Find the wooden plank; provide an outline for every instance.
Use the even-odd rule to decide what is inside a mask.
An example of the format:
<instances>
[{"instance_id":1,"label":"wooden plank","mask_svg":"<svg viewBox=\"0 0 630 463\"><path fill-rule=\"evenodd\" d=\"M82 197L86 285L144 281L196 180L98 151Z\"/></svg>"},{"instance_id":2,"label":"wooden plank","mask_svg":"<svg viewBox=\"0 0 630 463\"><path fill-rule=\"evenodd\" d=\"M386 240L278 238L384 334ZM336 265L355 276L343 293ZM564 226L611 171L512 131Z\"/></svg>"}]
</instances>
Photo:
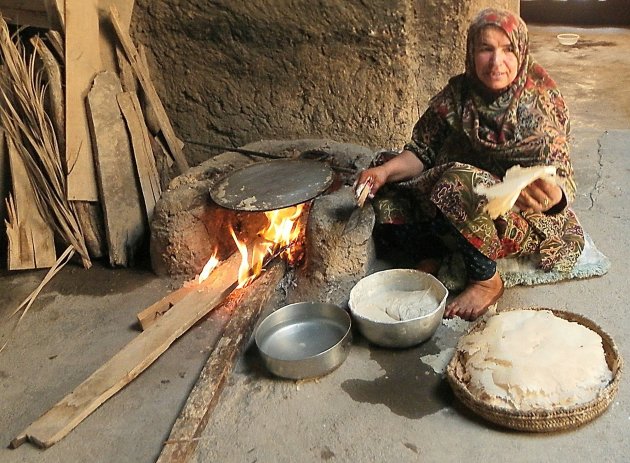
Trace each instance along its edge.
<instances>
[{"instance_id":1,"label":"wooden plank","mask_svg":"<svg viewBox=\"0 0 630 463\"><path fill-rule=\"evenodd\" d=\"M250 338L256 323L270 296L284 275L284 262L276 261L262 276L255 280L247 294L242 299L225 328L223 335L212 352L175 423L158 459L157 463L186 463L193 455L197 442L208 422L212 411L216 405L222 390L233 368Z\"/></svg>"},{"instance_id":2,"label":"wooden plank","mask_svg":"<svg viewBox=\"0 0 630 463\"><path fill-rule=\"evenodd\" d=\"M44 0L0 0L0 10L9 9L24 9L41 12L45 12L46 8Z\"/></svg>"},{"instance_id":3,"label":"wooden plank","mask_svg":"<svg viewBox=\"0 0 630 463\"><path fill-rule=\"evenodd\" d=\"M4 19L9 23L24 26L33 26L48 29L51 25L47 11L46 0L0 0L0 11Z\"/></svg>"},{"instance_id":4,"label":"wooden plank","mask_svg":"<svg viewBox=\"0 0 630 463\"><path fill-rule=\"evenodd\" d=\"M107 242L103 214L100 203L96 202L80 201L72 201L71 205L74 209L81 229L89 256L95 258L99 258L107 255Z\"/></svg>"},{"instance_id":5,"label":"wooden plank","mask_svg":"<svg viewBox=\"0 0 630 463\"><path fill-rule=\"evenodd\" d=\"M129 31L130 27L134 4L134 0L96 0L98 9L99 21L99 44L102 66L102 70L117 71L117 67L116 42L117 44L116 34L109 18L110 7L115 6L119 13L121 26L125 31Z\"/></svg>"},{"instance_id":6,"label":"wooden plank","mask_svg":"<svg viewBox=\"0 0 630 463\"><path fill-rule=\"evenodd\" d=\"M65 0L44 0L44 4L50 26L50 29L63 32L65 31Z\"/></svg>"},{"instance_id":7,"label":"wooden plank","mask_svg":"<svg viewBox=\"0 0 630 463\"><path fill-rule=\"evenodd\" d=\"M151 145L152 147L157 169L159 174L160 182L163 191L167 189L170 182L176 175L175 169L172 168L174 161L164 146L159 135L151 138Z\"/></svg>"},{"instance_id":8,"label":"wooden plank","mask_svg":"<svg viewBox=\"0 0 630 463\"><path fill-rule=\"evenodd\" d=\"M7 224L7 233L9 242L8 265L8 270L34 269L39 268L48 268L54 265L56 261L53 230L48 224L38 208L34 190L30 182L26 167L13 141L7 136L7 143L13 189L13 202L8 207L10 220Z\"/></svg>"},{"instance_id":9,"label":"wooden plank","mask_svg":"<svg viewBox=\"0 0 630 463\"><path fill-rule=\"evenodd\" d=\"M146 96L142 92L142 99L144 112L147 126L152 135L157 135L160 130L160 122L152 105L147 100ZM138 55L142 65L147 71L148 78L151 79L150 73L150 69L146 52L146 49L141 43L138 47ZM180 148L184 148L180 142Z\"/></svg>"},{"instance_id":10,"label":"wooden plank","mask_svg":"<svg viewBox=\"0 0 630 463\"><path fill-rule=\"evenodd\" d=\"M146 331L142 332L60 402L30 425L11 442L11 447L16 448L27 440L42 448L48 448L64 437L98 407L136 377L158 358L174 341L204 316L222 303L225 298L237 285L237 276L241 258L239 252L224 261L210 279L196 290L186 296Z\"/></svg>"},{"instance_id":11,"label":"wooden plank","mask_svg":"<svg viewBox=\"0 0 630 463\"><path fill-rule=\"evenodd\" d=\"M96 0L66 0L65 7L66 40L65 55L66 103L66 161L68 173L68 200L98 201L98 192L94 162L94 157L86 111L86 99L94 78L102 69L99 47L99 22Z\"/></svg>"},{"instance_id":12,"label":"wooden plank","mask_svg":"<svg viewBox=\"0 0 630 463\"><path fill-rule=\"evenodd\" d=\"M150 79L148 71L143 65L131 38L120 22L119 15L115 6L110 7L110 17L119 40L146 96L148 104L152 106L166 140L169 149L172 153L180 173L185 172L189 167L181 149L180 140L177 139L165 109Z\"/></svg>"},{"instance_id":13,"label":"wooden plank","mask_svg":"<svg viewBox=\"0 0 630 463\"><path fill-rule=\"evenodd\" d=\"M121 81L122 87L125 92L131 92L138 93L138 83L132 68L123 51L118 48L116 50L118 64L119 74Z\"/></svg>"},{"instance_id":14,"label":"wooden plank","mask_svg":"<svg viewBox=\"0 0 630 463\"><path fill-rule=\"evenodd\" d=\"M171 292L161 299L137 314L137 318L142 330L146 330L158 320L159 318L193 290L193 286L185 286Z\"/></svg>"},{"instance_id":15,"label":"wooden plank","mask_svg":"<svg viewBox=\"0 0 630 463\"><path fill-rule=\"evenodd\" d=\"M94 143L98 185L102 203L110 264L114 266L127 266L133 262L135 253L147 232L147 225L144 215L137 183L133 158L126 126L116 100L117 95L123 91L117 75L108 71L104 71L96 76L93 86L88 95L88 115Z\"/></svg>"},{"instance_id":16,"label":"wooden plank","mask_svg":"<svg viewBox=\"0 0 630 463\"><path fill-rule=\"evenodd\" d=\"M155 205L159 199L162 191L154 157L151 145L151 141L148 130L145 124L144 119L138 98L136 94L131 92L124 92L117 95L117 101L125 119L132 143L136 169L140 184L145 207L146 216L149 224L151 222Z\"/></svg>"}]
</instances>

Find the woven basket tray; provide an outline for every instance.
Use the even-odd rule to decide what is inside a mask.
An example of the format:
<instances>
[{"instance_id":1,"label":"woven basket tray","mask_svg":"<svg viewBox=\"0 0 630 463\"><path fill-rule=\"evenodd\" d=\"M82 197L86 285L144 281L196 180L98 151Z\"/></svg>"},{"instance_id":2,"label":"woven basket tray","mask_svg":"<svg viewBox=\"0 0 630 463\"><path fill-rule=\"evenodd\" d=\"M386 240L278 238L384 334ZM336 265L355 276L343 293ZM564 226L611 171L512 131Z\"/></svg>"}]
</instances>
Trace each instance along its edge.
<instances>
[{"instance_id":1,"label":"woven basket tray","mask_svg":"<svg viewBox=\"0 0 630 463\"><path fill-rule=\"evenodd\" d=\"M560 407L553 410L541 410L519 411L511 410L488 404L474 396L468 389L466 384L462 379L465 372L461 351L457 351L447 367L447 378L457 398L472 411L491 422L509 428L522 431L537 432L549 432L574 429L594 419L603 413L612 401L617 392L623 365L623 361L611 337L593 322L578 314L560 310L537 307L532 307L525 310L548 310L558 317L572 322L576 322L601 335L606 361L613 375L611 382L604 388L596 398L587 403L569 407ZM486 325L483 318L469 329L468 333L479 331ZM524 310L513 308L500 311L519 310Z\"/></svg>"}]
</instances>

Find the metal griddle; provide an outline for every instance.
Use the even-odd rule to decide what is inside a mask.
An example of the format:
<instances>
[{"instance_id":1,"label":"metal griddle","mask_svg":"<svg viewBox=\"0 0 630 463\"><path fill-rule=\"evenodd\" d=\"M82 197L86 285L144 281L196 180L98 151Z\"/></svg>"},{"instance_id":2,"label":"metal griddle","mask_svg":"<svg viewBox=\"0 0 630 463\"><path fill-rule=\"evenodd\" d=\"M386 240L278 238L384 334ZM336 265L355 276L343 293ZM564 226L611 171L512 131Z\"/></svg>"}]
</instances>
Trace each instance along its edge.
<instances>
[{"instance_id":1,"label":"metal griddle","mask_svg":"<svg viewBox=\"0 0 630 463\"><path fill-rule=\"evenodd\" d=\"M233 171L215 185L210 191L211 198L222 207L242 211L267 211L285 208L310 200L325 191L332 183L334 175L331 167L320 161L287 159L255 163Z\"/></svg>"}]
</instances>

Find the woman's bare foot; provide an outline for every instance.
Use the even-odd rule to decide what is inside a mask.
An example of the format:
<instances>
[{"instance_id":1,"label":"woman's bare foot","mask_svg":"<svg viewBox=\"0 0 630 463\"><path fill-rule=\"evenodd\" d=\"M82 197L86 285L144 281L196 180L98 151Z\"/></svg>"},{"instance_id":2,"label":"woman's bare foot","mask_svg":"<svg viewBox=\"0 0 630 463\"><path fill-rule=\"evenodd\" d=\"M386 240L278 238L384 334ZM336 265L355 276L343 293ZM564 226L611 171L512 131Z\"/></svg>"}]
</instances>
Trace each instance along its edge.
<instances>
[{"instance_id":1,"label":"woman's bare foot","mask_svg":"<svg viewBox=\"0 0 630 463\"><path fill-rule=\"evenodd\" d=\"M425 258L427 259L422 259L416 267L416 269L432 275L437 276L439 270L441 265L441 260L433 258Z\"/></svg>"},{"instance_id":2,"label":"woman's bare foot","mask_svg":"<svg viewBox=\"0 0 630 463\"><path fill-rule=\"evenodd\" d=\"M499 274L496 272L490 279L481 281L471 280L463 292L456 297L446 308L444 318L451 318L457 316L466 320L474 320L485 313L491 305L495 303L503 293L504 288L503 283Z\"/></svg>"}]
</instances>

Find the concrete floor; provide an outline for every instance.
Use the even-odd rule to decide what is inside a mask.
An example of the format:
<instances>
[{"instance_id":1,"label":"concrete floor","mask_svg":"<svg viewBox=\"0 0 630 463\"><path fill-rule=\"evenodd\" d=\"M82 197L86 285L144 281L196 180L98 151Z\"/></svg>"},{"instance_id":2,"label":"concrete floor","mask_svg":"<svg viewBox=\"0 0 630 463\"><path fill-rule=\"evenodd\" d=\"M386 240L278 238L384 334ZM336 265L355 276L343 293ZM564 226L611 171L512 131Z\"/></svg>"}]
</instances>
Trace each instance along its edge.
<instances>
[{"instance_id":1,"label":"concrete floor","mask_svg":"<svg viewBox=\"0 0 630 463\"><path fill-rule=\"evenodd\" d=\"M298 382L274 379L263 370L255 350L250 348L231 377L199 443L195 458L198 462L393 461L534 461L538 462L627 461L630 450L630 394L628 374L623 377L616 400L602 417L575 431L541 436L500 430L472 416L456 402L441 375L435 372L439 354L454 346L466 323L443 323L430 341L411 349L397 351L374 348L357 335L348 359L337 371L316 381ZM630 143L630 29L577 29L583 38L577 47L560 47L554 37L568 27L530 27L534 54L557 80L571 108L573 125L573 157L580 192L574 208L598 247L612 260L612 270L603 277L536 287L507 289L499 307L537 305L572 310L592 319L613 336L624 358L630 360L630 349L623 335L630 330L628 270L630 259L627 233L630 159L626 153ZM0 354L0 443L7 443L93 372L136 335L135 314L171 290L170 282L140 270L111 270L97 265L89 271L69 266L49 284L18 329L6 350ZM91 415L63 440L45 452L26 444L15 450L0 448L1 462L154 462L208 354L216 342L218 329L227 317L219 312L184 335L150 368ZM0 320L40 281L45 272L3 273L0 288L4 303L0 310Z\"/></svg>"}]
</instances>

